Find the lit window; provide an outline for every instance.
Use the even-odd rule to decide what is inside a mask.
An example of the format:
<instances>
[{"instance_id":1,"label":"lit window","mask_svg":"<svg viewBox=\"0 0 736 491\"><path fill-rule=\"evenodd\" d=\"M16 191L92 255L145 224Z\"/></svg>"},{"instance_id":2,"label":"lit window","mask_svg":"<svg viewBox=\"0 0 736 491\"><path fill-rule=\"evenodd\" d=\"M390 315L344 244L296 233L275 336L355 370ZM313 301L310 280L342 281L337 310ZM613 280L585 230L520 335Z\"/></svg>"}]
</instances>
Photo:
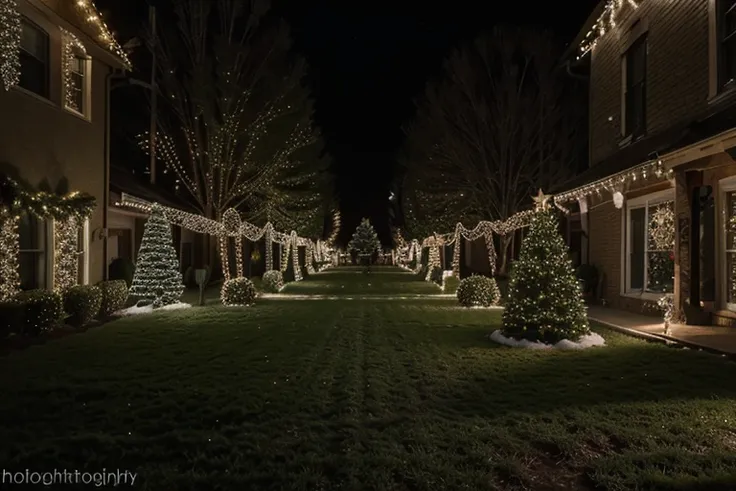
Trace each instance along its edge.
<instances>
[{"instance_id":1,"label":"lit window","mask_svg":"<svg viewBox=\"0 0 736 491\"><path fill-rule=\"evenodd\" d=\"M68 91L67 98L67 105L72 109L82 114L85 114L85 83L87 60L81 56L75 56L71 58L66 90Z\"/></svg>"},{"instance_id":2,"label":"lit window","mask_svg":"<svg viewBox=\"0 0 736 491\"><path fill-rule=\"evenodd\" d=\"M725 192L724 198L724 217L726 221L725 246L725 266L724 271L725 275L726 303L729 310L736 311L736 190L730 190Z\"/></svg>"},{"instance_id":3,"label":"lit window","mask_svg":"<svg viewBox=\"0 0 736 491\"><path fill-rule=\"evenodd\" d=\"M627 207L626 264L626 293L672 293L674 288L674 203L669 196L659 196L650 199L644 198L631 201Z\"/></svg>"}]
</instances>

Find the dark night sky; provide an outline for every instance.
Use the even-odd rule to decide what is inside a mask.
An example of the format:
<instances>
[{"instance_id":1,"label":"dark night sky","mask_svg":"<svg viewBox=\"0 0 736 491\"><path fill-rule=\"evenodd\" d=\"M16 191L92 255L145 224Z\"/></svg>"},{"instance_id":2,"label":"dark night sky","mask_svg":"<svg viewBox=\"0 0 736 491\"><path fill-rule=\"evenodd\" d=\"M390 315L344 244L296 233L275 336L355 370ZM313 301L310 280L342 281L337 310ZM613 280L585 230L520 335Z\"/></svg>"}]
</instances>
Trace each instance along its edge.
<instances>
[{"instance_id":1,"label":"dark night sky","mask_svg":"<svg viewBox=\"0 0 736 491\"><path fill-rule=\"evenodd\" d=\"M333 155L343 216L343 230L346 234L354 228L361 216L369 216L385 239L388 234L387 222L388 196L395 165L395 154L402 141L401 125L413 116L413 99L423 88L427 78L438 74L444 56L458 43L498 24L530 24L554 30L563 42L571 41L597 2L593 0L573 0L562 4L558 2L486 2L457 0L452 2L360 2L297 0L283 1L276 6L291 26L296 49L306 57L310 66L310 78L316 102L316 118L326 139L328 150ZM124 16L127 26L137 16L145 23L145 0L98 0L100 7L111 6L108 24L117 29L115 15Z\"/></svg>"}]
</instances>

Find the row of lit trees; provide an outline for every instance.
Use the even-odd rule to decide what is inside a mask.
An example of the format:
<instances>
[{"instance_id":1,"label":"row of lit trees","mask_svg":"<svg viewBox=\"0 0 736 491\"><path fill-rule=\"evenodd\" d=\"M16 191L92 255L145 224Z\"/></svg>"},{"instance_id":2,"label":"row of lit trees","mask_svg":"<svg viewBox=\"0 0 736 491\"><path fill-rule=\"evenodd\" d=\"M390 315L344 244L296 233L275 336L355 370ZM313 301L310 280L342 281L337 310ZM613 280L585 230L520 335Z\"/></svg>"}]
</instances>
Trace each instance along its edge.
<instances>
[{"instance_id":1,"label":"row of lit trees","mask_svg":"<svg viewBox=\"0 0 736 491\"><path fill-rule=\"evenodd\" d=\"M406 142L401 155L402 208L407 236L421 239L435 232L444 233L454 230L456 223L472 224L482 221L505 220L528 207L528 197L540 188L548 190L570 178L584 163L584 136L580 131L585 113L584 104L578 97L584 93L559 63L562 52L549 34L530 29L498 28L455 51L445 62L443 76L430 82L416 104L416 117L405 127ZM511 235L500 236L499 272L506 273Z\"/></svg>"}]
</instances>

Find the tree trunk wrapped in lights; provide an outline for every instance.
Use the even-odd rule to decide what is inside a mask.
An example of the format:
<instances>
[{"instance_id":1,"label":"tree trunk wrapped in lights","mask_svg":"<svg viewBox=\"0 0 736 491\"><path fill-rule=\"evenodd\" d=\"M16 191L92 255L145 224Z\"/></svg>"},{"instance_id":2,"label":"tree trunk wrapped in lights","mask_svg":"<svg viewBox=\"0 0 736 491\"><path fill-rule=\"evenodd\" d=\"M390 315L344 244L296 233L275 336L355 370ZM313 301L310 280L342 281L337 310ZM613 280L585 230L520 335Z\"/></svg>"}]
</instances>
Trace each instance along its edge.
<instances>
[{"instance_id":1,"label":"tree trunk wrapped in lights","mask_svg":"<svg viewBox=\"0 0 736 491\"><path fill-rule=\"evenodd\" d=\"M559 231L557 218L548 206L546 197L539 191L537 212L523 241L519 258L514 264L509 285L508 300L503 313L503 335L518 339L525 339L553 344L563 339L576 341L582 336L590 334L590 330L581 288L569 256L569 252Z\"/></svg>"},{"instance_id":2,"label":"tree trunk wrapped in lights","mask_svg":"<svg viewBox=\"0 0 736 491\"><path fill-rule=\"evenodd\" d=\"M579 129L584 127L584 104L577 104L577 98L583 94L559 66L559 54L551 37L539 32L514 29L498 29L459 49L445 62L445 78L429 84L417 108L416 118L406 129L407 137L401 160L404 171L402 197L408 231L415 237L428 237L436 231L450 233L458 222L474 224L484 221L505 221L527 207L528 190L564 182L586 156L579 152ZM511 237L500 233L497 267L502 274L507 268L507 252Z\"/></svg>"},{"instance_id":3,"label":"tree trunk wrapped in lights","mask_svg":"<svg viewBox=\"0 0 736 491\"><path fill-rule=\"evenodd\" d=\"M155 308L179 302L184 287L176 252L173 243L171 225L166 218L163 209L158 205L153 205L149 219L146 223L139 251L133 280L130 290L130 295L141 300L151 300Z\"/></svg>"}]
</instances>

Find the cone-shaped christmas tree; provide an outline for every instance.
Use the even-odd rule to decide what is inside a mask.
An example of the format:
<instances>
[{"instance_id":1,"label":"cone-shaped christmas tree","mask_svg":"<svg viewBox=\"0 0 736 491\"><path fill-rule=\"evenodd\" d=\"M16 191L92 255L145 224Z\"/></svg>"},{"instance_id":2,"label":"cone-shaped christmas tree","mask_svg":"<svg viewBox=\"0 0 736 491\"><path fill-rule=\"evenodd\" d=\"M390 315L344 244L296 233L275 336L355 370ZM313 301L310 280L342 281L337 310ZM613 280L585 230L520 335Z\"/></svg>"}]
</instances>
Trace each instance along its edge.
<instances>
[{"instance_id":1,"label":"cone-shaped christmas tree","mask_svg":"<svg viewBox=\"0 0 736 491\"><path fill-rule=\"evenodd\" d=\"M538 341L552 344L564 339L576 341L582 336L590 334L589 324L580 286L569 257L567 247L559 233L557 219L549 208L548 199L541 191L535 199L537 203L537 212L523 241L519 259L514 264L509 285L508 301L503 314L503 334L508 337Z\"/></svg>"},{"instance_id":2,"label":"cone-shaped christmas tree","mask_svg":"<svg viewBox=\"0 0 736 491\"><path fill-rule=\"evenodd\" d=\"M369 220L364 218L360 224L358 225L348 246L349 250L355 251L360 255L371 255L376 251L380 250L381 245L376 232L375 231Z\"/></svg>"},{"instance_id":3,"label":"cone-shaped christmas tree","mask_svg":"<svg viewBox=\"0 0 736 491\"><path fill-rule=\"evenodd\" d=\"M167 220L163 210L158 204L154 204L149 218L146 223L137 259L136 269L129 294L141 300L152 300L154 308L178 302L184 289L176 252L174 247L170 224Z\"/></svg>"}]
</instances>

